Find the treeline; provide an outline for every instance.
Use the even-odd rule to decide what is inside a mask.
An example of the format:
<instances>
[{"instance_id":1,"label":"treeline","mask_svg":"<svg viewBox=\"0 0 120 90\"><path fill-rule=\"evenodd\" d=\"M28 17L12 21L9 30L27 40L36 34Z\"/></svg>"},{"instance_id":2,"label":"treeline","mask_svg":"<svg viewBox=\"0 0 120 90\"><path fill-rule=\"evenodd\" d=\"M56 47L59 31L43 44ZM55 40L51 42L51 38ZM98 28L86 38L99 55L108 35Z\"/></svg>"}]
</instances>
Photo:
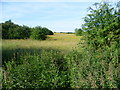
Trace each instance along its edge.
<instances>
[{"instance_id":1,"label":"treeline","mask_svg":"<svg viewBox=\"0 0 120 90\"><path fill-rule=\"evenodd\" d=\"M9 20L4 23L0 23L2 26L2 39L28 39L28 38L40 40L44 40L48 37L45 35L53 35L54 33L50 30L48 28L44 27L37 26L32 28L24 25L23 26L17 25L19 24L15 24L10 20Z\"/></svg>"}]
</instances>

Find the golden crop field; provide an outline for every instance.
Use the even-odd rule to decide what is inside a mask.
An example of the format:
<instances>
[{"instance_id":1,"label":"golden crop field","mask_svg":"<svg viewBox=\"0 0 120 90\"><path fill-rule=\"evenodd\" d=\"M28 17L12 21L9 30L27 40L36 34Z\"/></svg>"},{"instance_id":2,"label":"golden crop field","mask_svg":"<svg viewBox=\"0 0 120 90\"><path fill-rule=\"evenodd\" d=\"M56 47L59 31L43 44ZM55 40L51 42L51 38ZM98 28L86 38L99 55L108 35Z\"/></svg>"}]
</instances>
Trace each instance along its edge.
<instances>
[{"instance_id":1,"label":"golden crop field","mask_svg":"<svg viewBox=\"0 0 120 90\"><path fill-rule=\"evenodd\" d=\"M33 40L29 39L25 40L24 39L18 40L12 39L14 40L2 40L2 48L8 49L12 48L10 49L14 48L12 49L17 48L36 48L49 49L53 49L64 50L68 50L66 51L72 50L72 49L77 47L77 44L82 40L79 40L83 37L79 36L75 36L75 34L66 34L56 33L53 35L48 35L48 36L47 40L40 41L38 40Z\"/></svg>"}]
</instances>

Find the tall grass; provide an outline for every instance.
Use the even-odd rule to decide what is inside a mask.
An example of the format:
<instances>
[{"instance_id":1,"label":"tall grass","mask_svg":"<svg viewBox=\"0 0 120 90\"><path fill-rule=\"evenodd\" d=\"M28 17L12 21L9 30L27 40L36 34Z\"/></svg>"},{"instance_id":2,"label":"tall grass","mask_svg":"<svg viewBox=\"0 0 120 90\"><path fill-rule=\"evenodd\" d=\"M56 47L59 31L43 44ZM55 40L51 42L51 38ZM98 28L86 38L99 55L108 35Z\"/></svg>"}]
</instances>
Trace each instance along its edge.
<instances>
[{"instance_id":1,"label":"tall grass","mask_svg":"<svg viewBox=\"0 0 120 90\"><path fill-rule=\"evenodd\" d=\"M37 46L38 44L38 47L30 48L24 47L20 47L21 43L19 44L17 43L19 47L19 49L17 46L13 47L9 47L9 45L3 46L3 57L4 62L3 73L3 78L2 80L3 84L3 88L54 88L62 88L60 87L69 88L120 88L120 67L119 58L120 60L119 54L120 48L110 47L100 48L96 51L93 47L87 46L85 45L87 44L82 44L85 42L81 42L79 49L80 50L73 50L71 49L67 54L65 48L63 51L59 48L55 49L51 48L38 48L39 46L41 41L34 41L36 42L40 42L35 45ZM62 38L62 36L53 36L48 39L52 41L48 41L52 43L55 38L55 37L59 37L59 41L64 42ZM65 40L67 43L67 36ZM26 46L27 44L23 42ZM83 49L80 48L83 47Z\"/></svg>"},{"instance_id":2,"label":"tall grass","mask_svg":"<svg viewBox=\"0 0 120 90\"><path fill-rule=\"evenodd\" d=\"M66 62L62 54L58 51L55 51L51 50L49 51L42 51L42 54L38 53L34 53L33 55L28 54L20 56L19 61L22 62L18 64L17 62L17 65L14 57L11 62L7 62L6 65L6 72L3 73L7 74L4 76L3 87L6 88L49 88L66 87L70 87L69 82L69 77L67 69Z\"/></svg>"},{"instance_id":3,"label":"tall grass","mask_svg":"<svg viewBox=\"0 0 120 90\"><path fill-rule=\"evenodd\" d=\"M37 52L31 55L30 53L26 53L25 55L21 55L19 58L19 61L22 62L18 64L15 60L15 58L5 64L6 66L4 74L3 87L6 88L58 88L62 87L69 88L119 88L120 86L120 76L119 71L120 73L119 66L120 66L118 62L114 63L114 60L118 60L116 53L118 53L115 51L109 52L105 50L106 51L101 50L97 51L94 51L90 49L89 49L84 52L85 53L79 53L81 52L74 51L70 53L65 55L59 51L51 50L48 51L44 50L40 53ZM111 61L107 58L112 57Z\"/></svg>"},{"instance_id":4,"label":"tall grass","mask_svg":"<svg viewBox=\"0 0 120 90\"><path fill-rule=\"evenodd\" d=\"M2 40L2 46L3 50L6 49L10 49L25 48L30 48L45 49L58 49L64 51L72 51L73 47L74 49L80 41L81 37L79 35L78 37L73 34L58 34L58 33L54 35L48 35L48 36L47 40L41 41L37 40L33 40L29 39L25 40L21 39L22 40Z\"/></svg>"},{"instance_id":5,"label":"tall grass","mask_svg":"<svg viewBox=\"0 0 120 90\"><path fill-rule=\"evenodd\" d=\"M72 67L71 72L72 78L71 80L72 84L71 82L71 87L76 88L120 88L120 72L119 68L120 66L117 52L112 50L103 50L103 49L96 51L94 51L90 49L87 50L86 49L84 53L76 53L72 55L71 55L66 59L70 59L71 61L70 68Z\"/></svg>"}]
</instances>

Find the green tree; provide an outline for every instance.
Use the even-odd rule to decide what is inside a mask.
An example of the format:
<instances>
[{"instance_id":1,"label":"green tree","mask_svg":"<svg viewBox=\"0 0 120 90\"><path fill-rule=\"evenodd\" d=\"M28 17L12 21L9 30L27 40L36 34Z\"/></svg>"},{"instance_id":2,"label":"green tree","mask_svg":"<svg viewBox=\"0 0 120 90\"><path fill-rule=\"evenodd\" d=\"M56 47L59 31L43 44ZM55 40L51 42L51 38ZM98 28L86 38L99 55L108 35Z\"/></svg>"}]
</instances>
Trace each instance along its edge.
<instances>
[{"instance_id":1,"label":"green tree","mask_svg":"<svg viewBox=\"0 0 120 90\"><path fill-rule=\"evenodd\" d=\"M82 29L80 29L76 28L75 31L76 36L80 36L84 34L82 33L84 33Z\"/></svg>"},{"instance_id":2,"label":"green tree","mask_svg":"<svg viewBox=\"0 0 120 90\"><path fill-rule=\"evenodd\" d=\"M31 37L30 35L31 39L44 40L47 38L47 37L43 31L42 33L42 27L38 26L32 29Z\"/></svg>"},{"instance_id":3,"label":"green tree","mask_svg":"<svg viewBox=\"0 0 120 90\"><path fill-rule=\"evenodd\" d=\"M24 25L22 26L15 24L10 20L9 20L4 23L0 23L1 26L2 24L2 39L25 39L30 38L30 35L32 39L38 39L45 40L46 39L46 35L53 35L54 33L52 31L45 27L43 28L38 26L34 28L30 28L30 27Z\"/></svg>"},{"instance_id":4,"label":"green tree","mask_svg":"<svg viewBox=\"0 0 120 90\"><path fill-rule=\"evenodd\" d=\"M20 26L16 24L15 24L10 20L6 21L5 23L1 23L2 25L2 39L25 39L29 38L31 33L31 29L29 27L25 26Z\"/></svg>"},{"instance_id":5,"label":"green tree","mask_svg":"<svg viewBox=\"0 0 120 90\"><path fill-rule=\"evenodd\" d=\"M118 11L108 3L107 2L104 2L100 3L95 3L94 6L96 7L91 8L93 7L89 7L89 10L90 14L89 14L84 18L85 24L84 23L82 28L84 31L85 29L88 34L86 37L87 37L87 41L89 45L90 44L97 49L98 48L104 46L109 46L109 48L112 44L114 40L114 42L118 41L119 38L118 35L119 33L117 32L120 32L119 28L120 24L119 20L116 18L115 13L118 13ZM117 37L118 39L114 39Z\"/></svg>"},{"instance_id":6,"label":"green tree","mask_svg":"<svg viewBox=\"0 0 120 90\"><path fill-rule=\"evenodd\" d=\"M10 28L12 28L14 24L10 21L12 20L9 20L4 23L2 23L2 39L9 39L9 32Z\"/></svg>"},{"instance_id":7,"label":"green tree","mask_svg":"<svg viewBox=\"0 0 120 90\"><path fill-rule=\"evenodd\" d=\"M31 28L30 28L27 26L23 25L22 28L21 32L20 32L22 40L23 39L25 39L30 38L31 32Z\"/></svg>"},{"instance_id":8,"label":"green tree","mask_svg":"<svg viewBox=\"0 0 120 90\"><path fill-rule=\"evenodd\" d=\"M45 27L44 28L43 26L42 31L45 35L53 35L54 33L52 31Z\"/></svg>"}]
</instances>

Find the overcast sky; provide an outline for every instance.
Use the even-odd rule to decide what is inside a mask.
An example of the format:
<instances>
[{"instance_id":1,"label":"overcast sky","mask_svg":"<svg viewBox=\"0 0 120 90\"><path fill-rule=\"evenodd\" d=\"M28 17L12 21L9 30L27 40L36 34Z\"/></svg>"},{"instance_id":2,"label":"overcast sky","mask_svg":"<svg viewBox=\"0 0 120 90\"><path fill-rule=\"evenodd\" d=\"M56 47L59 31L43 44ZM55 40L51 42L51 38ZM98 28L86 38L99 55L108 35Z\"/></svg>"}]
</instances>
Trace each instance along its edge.
<instances>
[{"instance_id":1,"label":"overcast sky","mask_svg":"<svg viewBox=\"0 0 120 90\"><path fill-rule=\"evenodd\" d=\"M83 17L85 17L87 13L87 8L96 2L100 2L100 0L65 0L30 0L2 0L0 3L0 17L2 17L2 19L0 18L1 19L0 22L2 22L6 21L10 19L15 23L21 25L26 25L31 27L38 26L46 27L52 30L52 31L59 32L74 32L75 27L76 28L80 28L82 24L83 22L84 24ZM110 0L113 2L117 2L120 0Z\"/></svg>"}]
</instances>

